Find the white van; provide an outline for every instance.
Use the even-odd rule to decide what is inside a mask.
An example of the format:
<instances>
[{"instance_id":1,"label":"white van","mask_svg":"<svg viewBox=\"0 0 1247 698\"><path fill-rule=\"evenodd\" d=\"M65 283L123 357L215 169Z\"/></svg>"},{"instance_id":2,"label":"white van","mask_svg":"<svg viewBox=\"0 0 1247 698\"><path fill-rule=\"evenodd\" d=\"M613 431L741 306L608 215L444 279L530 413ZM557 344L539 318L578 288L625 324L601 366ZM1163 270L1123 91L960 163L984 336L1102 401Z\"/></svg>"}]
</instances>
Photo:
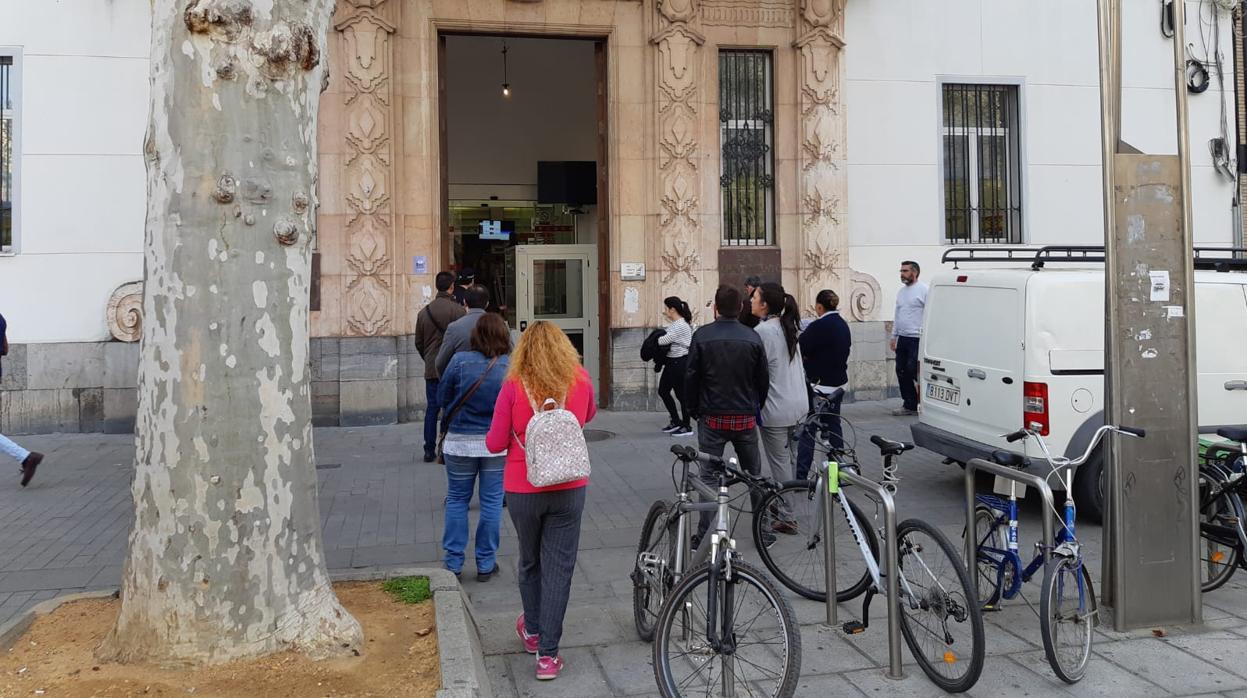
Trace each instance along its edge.
<instances>
[{"instance_id":1,"label":"white van","mask_svg":"<svg viewBox=\"0 0 1247 698\"><path fill-rule=\"evenodd\" d=\"M973 457L990 459L993 450L1017 450L999 436L1038 421L1046 428L1045 441L1055 454L1080 455L1104 417L1104 270L1099 258L1087 255L1086 248L1045 248L1041 250L976 250L977 255L956 247L945 253L944 261L957 263L934 276L927 302L919 367L922 401L919 422L911 428L916 444L945 456L951 462L963 464ZM1218 426L1247 423L1247 273L1203 270L1212 265L1204 254L1195 274L1196 359L1198 374L1198 417L1202 433ZM1074 490L1080 512L1097 521L1102 516L1101 459L1097 454L1075 474ZM1064 258L1078 261L1053 266L1050 249L1065 250ZM1037 446L1024 441L1026 457L1040 457ZM1046 257L1048 263L1030 264Z\"/></svg>"}]
</instances>

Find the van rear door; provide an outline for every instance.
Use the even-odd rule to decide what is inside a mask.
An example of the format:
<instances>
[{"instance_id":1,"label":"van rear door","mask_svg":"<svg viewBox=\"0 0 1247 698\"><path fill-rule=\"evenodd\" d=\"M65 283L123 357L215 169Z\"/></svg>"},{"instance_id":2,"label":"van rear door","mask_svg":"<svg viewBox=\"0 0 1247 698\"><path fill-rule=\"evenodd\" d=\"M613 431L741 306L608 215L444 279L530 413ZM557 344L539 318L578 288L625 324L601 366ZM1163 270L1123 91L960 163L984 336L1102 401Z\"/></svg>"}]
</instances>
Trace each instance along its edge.
<instances>
[{"instance_id":1,"label":"van rear door","mask_svg":"<svg viewBox=\"0 0 1247 698\"><path fill-rule=\"evenodd\" d=\"M1196 308L1196 364L1198 375L1198 423L1202 428L1247 423L1247 294L1247 287L1236 283L1197 281L1195 294Z\"/></svg>"},{"instance_id":2,"label":"van rear door","mask_svg":"<svg viewBox=\"0 0 1247 698\"><path fill-rule=\"evenodd\" d=\"M1022 289L1005 283L993 284L988 280L974 286L976 273L971 272L937 281L931 289L924 326L922 361L920 368L922 404L920 422L987 445L1004 446L1001 434L1018 430L1022 424L1023 384L1024 299Z\"/></svg>"}]
</instances>

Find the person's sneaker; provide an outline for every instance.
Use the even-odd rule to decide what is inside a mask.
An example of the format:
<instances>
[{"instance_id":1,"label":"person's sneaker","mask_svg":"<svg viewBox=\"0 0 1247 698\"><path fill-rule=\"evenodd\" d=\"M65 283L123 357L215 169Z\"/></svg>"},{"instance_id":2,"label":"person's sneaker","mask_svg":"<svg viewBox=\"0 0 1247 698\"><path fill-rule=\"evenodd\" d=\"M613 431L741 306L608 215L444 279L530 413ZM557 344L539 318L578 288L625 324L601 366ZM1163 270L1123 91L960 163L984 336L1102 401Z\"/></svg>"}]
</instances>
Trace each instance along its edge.
<instances>
[{"instance_id":1,"label":"person's sneaker","mask_svg":"<svg viewBox=\"0 0 1247 698\"><path fill-rule=\"evenodd\" d=\"M482 583L488 582L497 571L497 565L493 569L483 572L478 570L476 577L476 581Z\"/></svg>"},{"instance_id":2,"label":"person's sneaker","mask_svg":"<svg viewBox=\"0 0 1247 698\"><path fill-rule=\"evenodd\" d=\"M436 459L436 454L429 451L425 451L423 455L423 463L433 463Z\"/></svg>"},{"instance_id":3,"label":"person's sneaker","mask_svg":"<svg viewBox=\"0 0 1247 698\"><path fill-rule=\"evenodd\" d=\"M674 432L670 432L673 436L678 437L691 437L694 433L690 427L681 425Z\"/></svg>"},{"instance_id":4,"label":"person's sneaker","mask_svg":"<svg viewBox=\"0 0 1247 698\"><path fill-rule=\"evenodd\" d=\"M549 657L539 656L537 660L536 678L543 681L556 679L564 665L564 663L561 657Z\"/></svg>"},{"instance_id":5,"label":"person's sneaker","mask_svg":"<svg viewBox=\"0 0 1247 698\"><path fill-rule=\"evenodd\" d=\"M892 416L915 416L919 414L917 410L914 410L902 407L891 411Z\"/></svg>"},{"instance_id":6,"label":"person's sneaker","mask_svg":"<svg viewBox=\"0 0 1247 698\"><path fill-rule=\"evenodd\" d=\"M775 520L772 524L771 528L775 532L787 535L796 535L798 532L798 527L793 521Z\"/></svg>"},{"instance_id":7,"label":"person's sneaker","mask_svg":"<svg viewBox=\"0 0 1247 698\"><path fill-rule=\"evenodd\" d=\"M517 635L522 641L526 652L530 654L536 654L538 650L539 636L534 634L528 634L525 628L524 615L522 612L518 617L516 623L516 629Z\"/></svg>"},{"instance_id":8,"label":"person's sneaker","mask_svg":"<svg viewBox=\"0 0 1247 698\"><path fill-rule=\"evenodd\" d=\"M22 487L26 487L34 476L38 466L44 458L43 454L36 452L30 452L28 456L23 460L21 468L22 476L20 483Z\"/></svg>"},{"instance_id":9,"label":"person's sneaker","mask_svg":"<svg viewBox=\"0 0 1247 698\"><path fill-rule=\"evenodd\" d=\"M674 422L669 424L661 430L664 433L671 434L677 432L682 426Z\"/></svg>"},{"instance_id":10,"label":"person's sneaker","mask_svg":"<svg viewBox=\"0 0 1247 698\"><path fill-rule=\"evenodd\" d=\"M764 531L761 538L761 541L764 547L768 549L774 545L777 539L776 535L774 533L766 532Z\"/></svg>"}]
</instances>

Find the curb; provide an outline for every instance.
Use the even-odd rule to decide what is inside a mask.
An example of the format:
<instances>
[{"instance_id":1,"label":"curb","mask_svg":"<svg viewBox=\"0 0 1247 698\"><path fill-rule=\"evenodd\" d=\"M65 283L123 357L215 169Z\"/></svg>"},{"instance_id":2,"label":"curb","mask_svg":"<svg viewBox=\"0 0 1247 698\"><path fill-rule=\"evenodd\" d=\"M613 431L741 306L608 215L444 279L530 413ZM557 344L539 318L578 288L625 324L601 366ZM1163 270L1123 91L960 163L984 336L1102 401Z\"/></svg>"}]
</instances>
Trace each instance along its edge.
<instances>
[{"instance_id":1,"label":"curb","mask_svg":"<svg viewBox=\"0 0 1247 698\"><path fill-rule=\"evenodd\" d=\"M397 577L420 576L429 577L434 604L442 685L435 698L494 698L489 684L474 614L470 604L453 574L441 568L378 568L351 570L329 574L332 582L377 581ZM0 627L0 652L12 648L38 617L51 613L63 604L81 600L118 598L120 592L114 589L69 594L41 602Z\"/></svg>"}]
</instances>

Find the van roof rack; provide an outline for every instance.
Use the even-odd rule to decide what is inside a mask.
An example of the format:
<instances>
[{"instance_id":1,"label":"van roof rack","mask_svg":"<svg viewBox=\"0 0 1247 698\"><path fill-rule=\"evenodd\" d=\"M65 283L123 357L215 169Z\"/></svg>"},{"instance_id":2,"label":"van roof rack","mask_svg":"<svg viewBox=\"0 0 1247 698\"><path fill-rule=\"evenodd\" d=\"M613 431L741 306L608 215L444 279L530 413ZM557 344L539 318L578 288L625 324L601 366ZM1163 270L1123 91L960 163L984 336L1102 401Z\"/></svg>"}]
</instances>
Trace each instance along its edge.
<instances>
[{"instance_id":1,"label":"van roof rack","mask_svg":"<svg viewBox=\"0 0 1247 698\"><path fill-rule=\"evenodd\" d=\"M975 263L998 262L1029 263L1034 270L1042 269L1048 262L1080 263L1104 261L1104 248L1099 246L1060 245L1062 246L1026 247L952 247L943 254L941 263L953 262L955 270L960 263Z\"/></svg>"},{"instance_id":2,"label":"van roof rack","mask_svg":"<svg viewBox=\"0 0 1247 698\"><path fill-rule=\"evenodd\" d=\"M952 247L944 252L940 263L953 263L955 270L960 263L1029 263L1033 270L1041 270L1049 263L1103 263L1105 259L1104 246L1055 245L1039 247ZM1194 250L1194 269L1221 271L1247 271L1247 248L1232 247L1195 246Z\"/></svg>"}]
</instances>

